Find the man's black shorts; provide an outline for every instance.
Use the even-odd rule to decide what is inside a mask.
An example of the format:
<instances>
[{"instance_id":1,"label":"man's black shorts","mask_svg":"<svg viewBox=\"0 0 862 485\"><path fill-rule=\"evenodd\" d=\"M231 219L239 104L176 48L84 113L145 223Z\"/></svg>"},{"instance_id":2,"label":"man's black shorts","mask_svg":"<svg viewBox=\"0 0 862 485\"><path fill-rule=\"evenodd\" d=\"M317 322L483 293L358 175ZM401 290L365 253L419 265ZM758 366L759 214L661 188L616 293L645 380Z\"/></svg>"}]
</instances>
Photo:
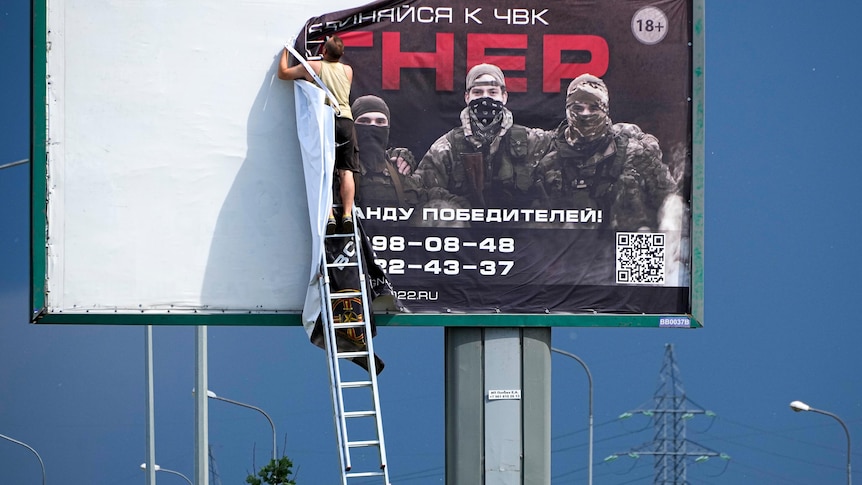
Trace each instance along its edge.
<instances>
[{"instance_id":1,"label":"man's black shorts","mask_svg":"<svg viewBox=\"0 0 862 485\"><path fill-rule=\"evenodd\" d=\"M335 157L335 168L341 170L348 170L358 173L360 170L358 158L358 148L356 142L356 135L353 120L348 118L336 117L335 122L335 140L336 144Z\"/></svg>"}]
</instances>

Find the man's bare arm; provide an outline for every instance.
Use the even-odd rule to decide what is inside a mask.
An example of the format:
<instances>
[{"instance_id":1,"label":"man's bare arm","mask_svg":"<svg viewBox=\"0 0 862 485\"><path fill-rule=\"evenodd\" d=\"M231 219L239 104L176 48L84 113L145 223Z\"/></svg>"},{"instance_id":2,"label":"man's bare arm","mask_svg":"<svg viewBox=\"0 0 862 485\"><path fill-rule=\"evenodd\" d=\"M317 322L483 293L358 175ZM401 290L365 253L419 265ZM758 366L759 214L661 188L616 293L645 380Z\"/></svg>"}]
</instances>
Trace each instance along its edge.
<instances>
[{"instance_id":1,"label":"man's bare arm","mask_svg":"<svg viewBox=\"0 0 862 485\"><path fill-rule=\"evenodd\" d=\"M290 67L288 62L290 53L285 49L283 49L277 74L280 79L285 80L289 80L304 79L310 82L314 82L313 78L301 63L294 66ZM319 61L309 61L309 63L316 73L319 72Z\"/></svg>"}]
</instances>

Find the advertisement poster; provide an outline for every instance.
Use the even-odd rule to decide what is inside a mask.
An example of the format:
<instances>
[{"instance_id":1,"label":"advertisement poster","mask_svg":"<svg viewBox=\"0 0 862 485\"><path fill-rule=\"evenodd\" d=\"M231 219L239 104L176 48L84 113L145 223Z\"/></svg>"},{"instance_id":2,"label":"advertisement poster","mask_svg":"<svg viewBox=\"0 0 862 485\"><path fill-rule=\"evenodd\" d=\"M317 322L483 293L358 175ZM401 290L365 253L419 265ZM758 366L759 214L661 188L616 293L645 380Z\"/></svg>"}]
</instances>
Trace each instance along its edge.
<instances>
[{"instance_id":1,"label":"advertisement poster","mask_svg":"<svg viewBox=\"0 0 862 485\"><path fill-rule=\"evenodd\" d=\"M310 19L296 40L295 49L315 59L327 37L337 34L346 45L342 61L354 69L351 97L355 120L366 113L386 115L388 126L356 124L361 170L357 185L357 205L377 258L406 308L413 313L600 313L691 314L692 80L692 14L690 1L471 1L438 2L379 2Z\"/></svg>"}]
</instances>

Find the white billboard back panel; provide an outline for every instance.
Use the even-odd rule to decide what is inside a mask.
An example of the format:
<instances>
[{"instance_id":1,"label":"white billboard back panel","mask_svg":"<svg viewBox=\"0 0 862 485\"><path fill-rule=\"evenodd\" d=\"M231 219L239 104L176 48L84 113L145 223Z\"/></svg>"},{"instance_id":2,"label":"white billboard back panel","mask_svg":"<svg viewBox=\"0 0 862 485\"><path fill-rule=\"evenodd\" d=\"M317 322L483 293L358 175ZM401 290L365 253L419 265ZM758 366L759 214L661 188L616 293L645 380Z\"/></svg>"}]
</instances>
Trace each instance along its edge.
<instances>
[{"instance_id":1,"label":"white billboard back panel","mask_svg":"<svg viewBox=\"0 0 862 485\"><path fill-rule=\"evenodd\" d=\"M84 314L96 318L101 314L261 312L300 313L306 293L311 257L308 211L297 138L292 83L277 80L275 72L282 45L300 30L306 18L323 13L306 2L274 1L182 2L150 2L46 0L46 161L45 178L47 202L44 295L40 316ZM363 2L335 1L327 9L349 8Z\"/></svg>"}]
</instances>

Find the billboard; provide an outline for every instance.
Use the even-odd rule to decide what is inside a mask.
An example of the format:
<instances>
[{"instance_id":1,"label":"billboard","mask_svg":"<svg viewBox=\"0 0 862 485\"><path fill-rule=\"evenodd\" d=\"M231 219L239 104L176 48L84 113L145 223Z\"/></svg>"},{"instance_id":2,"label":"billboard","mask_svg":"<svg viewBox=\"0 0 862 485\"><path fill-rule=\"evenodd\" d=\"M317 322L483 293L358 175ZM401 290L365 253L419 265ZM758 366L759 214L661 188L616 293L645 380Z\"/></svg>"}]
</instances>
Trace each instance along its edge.
<instances>
[{"instance_id":1,"label":"billboard","mask_svg":"<svg viewBox=\"0 0 862 485\"><path fill-rule=\"evenodd\" d=\"M309 2L252 2L119 5L107 0L83 4L54 0L34 3L34 78L47 80L34 88L34 159L33 170L33 321L69 323L298 324L313 265L306 201L316 197L303 187L292 83L274 78L282 44L295 35L297 49L314 57L325 37L337 33L345 42L344 62L355 68L351 99L374 94L386 103L391 118L386 143L358 140L364 173L359 177L358 206L377 258L409 314L377 315L383 325L699 326L702 321L703 173L703 4L689 0L583 2L340 2L323 15ZM506 102L493 106L487 125L498 124L497 137L470 128L471 100L465 91L468 71L478 63L496 66ZM597 100L606 130L578 138L578 115L571 108L585 92ZM380 149L388 149L382 162L366 163ZM571 81L584 73L595 77L570 88Z\"/></svg>"}]
</instances>

